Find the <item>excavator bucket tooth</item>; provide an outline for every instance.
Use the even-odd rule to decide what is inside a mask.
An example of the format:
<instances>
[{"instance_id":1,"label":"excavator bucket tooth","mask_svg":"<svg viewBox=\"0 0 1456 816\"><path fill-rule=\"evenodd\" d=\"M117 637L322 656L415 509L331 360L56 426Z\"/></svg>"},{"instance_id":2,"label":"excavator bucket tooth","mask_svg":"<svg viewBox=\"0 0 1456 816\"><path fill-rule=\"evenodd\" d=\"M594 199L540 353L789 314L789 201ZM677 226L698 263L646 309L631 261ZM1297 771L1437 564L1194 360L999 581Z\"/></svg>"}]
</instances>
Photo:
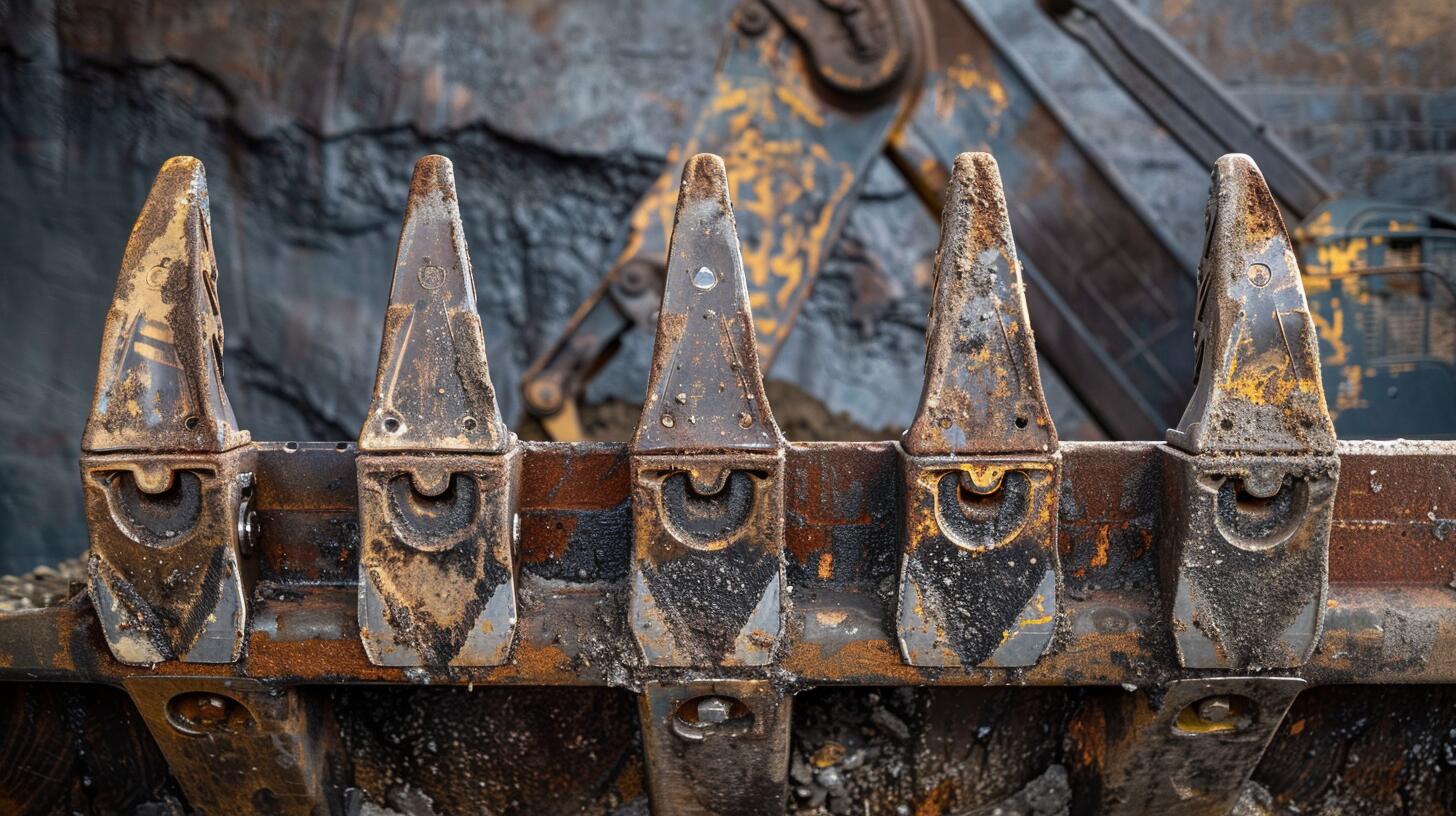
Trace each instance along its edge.
<instances>
[{"instance_id":1,"label":"excavator bucket tooth","mask_svg":"<svg viewBox=\"0 0 1456 816\"><path fill-rule=\"evenodd\" d=\"M635 453L735 450L773 452L785 444L766 399L756 349L753 323L724 166L718 157L700 153L684 169L669 252L668 270L646 398L632 444Z\"/></svg>"},{"instance_id":2,"label":"excavator bucket tooth","mask_svg":"<svg viewBox=\"0 0 1456 816\"><path fill-rule=\"evenodd\" d=\"M742 262L723 161L713 154L697 154L686 163L679 193L647 395L630 449L633 529L629 606L630 626L646 666L694 668L711 676L691 682L647 685L640 701L653 799L673 813L719 813L726 801L742 812L784 812L791 698L765 680L737 682L711 677L724 667L767 667L776 659L785 625L784 480L786 443L769 408L762 382ZM712 770L724 755L735 757L722 775ZM702 784L682 785L687 778L698 778Z\"/></svg>"},{"instance_id":3,"label":"excavator bucket tooth","mask_svg":"<svg viewBox=\"0 0 1456 816\"><path fill-rule=\"evenodd\" d=\"M169 660L210 663L232 662L241 655L247 608L240 559L250 525L254 450L248 433L239 429L222 382L222 329L204 167L195 157L175 157L161 167L128 242L104 333L95 397L83 437L82 477L90 534L90 592L113 656L125 664L148 664Z\"/></svg>"},{"instance_id":4,"label":"excavator bucket tooth","mask_svg":"<svg viewBox=\"0 0 1456 816\"><path fill-rule=\"evenodd\" d=\"M1186 667L1252 670L1299 667L1312 655L1322 631L1326 602L1330 526L1339 468L1334 435L1321 384L1317 344L1297 266L1279 210L1255 163L1235 153L1217 161L1207 213L1207 233L1201 267L1196 339L1197 381L1194 396L1164 449L1165 535L1161 563L1164 599L1179 661Z\"/></svg>"},{"instance_id":5,"label":"excavator bucket tooth","mask_svg":"<svg viewBox=\"0 0 1456 816\"><path fill-rule=\"evenodd\" d=\"M1061 463L1056 432L1043 395L1022 280L996 161L987 153L963 153L956 159L945 201L920 406L905 439L901 459L904 509L897 631L903 659L914 666L1008 667L1034 665L1048 646L1056 627L1060 586L1057 543L1058 497Z\"/></svg>"},{"instance_id":6,"label":"excavator bucket tooth","mask_svg":"<svg viewBox=\"0 0 1456 816\"><path fill-rule=\"evenodd\" d=\"M427 156L416 163L398 248L371 408L358 440L357 470L361 540L358 612L361 637L371 662L389 666L490 666L506 662L513 641L516 616L514 527L521 452L501 417L490 378L471 265L459 213L452 164L442 156Z\"/></svg>"},{"instance_id":7,"label":"excavator bucket tooth","mask_svg":"<svg viewBox=\"0 0 1456 816\"><path fill-rule=\"evenodd\" d=\"M399 244L370 412L358 439L359 449L367 452L420 451L492 454L504 452L511 444L510 434L501 417L489 373L483 332L476 306L474 274L467 248L456 195L453 166L444 156L425 156L415 166Z\"/></svg>"},{"instance_id":8,"label":"excavator bucket tooth","mask_svg":"<svg viewBox=\"0 0 1456 816\"><path fill-rule=\"evenodd\" d=\"M1168 434L1169 443L1189 453L1332 454L1336 437L1323 395L1316 329L1311 319L1293 246L1274 198L1253 160L1233 153L1217 161L1206 216L1206 237L1200 273L1195 335L1196 389L1177 427Z\"/></svg>"},{"instance_id":9,"label":"excavator bucket tooth","mask_svg":"<svg viewBox=\"0 0 1456 816\"><path fill-rule=\"evenodd\" d=\"M632 627L647 662L652 665L760 665L770 661L782 628L784 441L768 405L758 366L751 317L722 160L702 153L687 162L677 208L664 295L646 400L632 445L634 533ZM731 576L738 590L724 595L722 579Z\"/></svg>"},{"instance_id":10,"label":"excavator bucket tooth","mask_svg":"<svg viewBox=\"0 0 1456 816\"><path fill-rule=\"evenodd\" d=\"M117 451L222 453L250 441L247 432L239 429L223 386L223 330L217 291L217 268L212 244L206 175L201 161L191 157L174 157L161 167L128 242L104 331L101 360L92 409L83 435L82 450L94 454Z\"/></svg>"},{"instance_id":11,"label":"excavator bucket tooth","mask_svg":"<svg viewBox=\"0 0 1456 816\"><path fill-rule=\"evenodd\" d=\"M945 198L932 307L928 328L924 383L920 404L903 444L908 453L926 456L978 455L1056 450L1058 441L1042 389L1022 278L996 160L988 153L962 153L956 160Z\"/></svg>"}]
</instances>

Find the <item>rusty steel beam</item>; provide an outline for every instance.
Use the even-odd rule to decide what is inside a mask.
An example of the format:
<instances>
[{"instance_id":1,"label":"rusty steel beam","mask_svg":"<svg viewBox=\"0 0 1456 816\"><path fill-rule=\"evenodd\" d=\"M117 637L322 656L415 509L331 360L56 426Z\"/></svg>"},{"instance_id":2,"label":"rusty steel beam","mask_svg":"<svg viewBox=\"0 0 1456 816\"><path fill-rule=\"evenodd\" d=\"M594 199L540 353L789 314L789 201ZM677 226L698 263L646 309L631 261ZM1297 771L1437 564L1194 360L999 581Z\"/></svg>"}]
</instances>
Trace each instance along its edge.
<instances>
[{"instance_id":1,"label":"rusty steel beam","mask_svg":"<svg viewBox=\"0 0 1456 816\"><path fill-rule=\"evenodd\" d=\"M200 164L169 161L149 198L121 271L83 463L92 536L90 591L40 608L0 614L0 680L93 682L122 688L132 699L191 805L207 813L339 811L350 762L312 686L360 683L614 687L638 694L649 793L658 813L771 813L784 809L794 694L820 686L1096 686L1069 732L1081 758L1071 774L1081 805L1114 814L1153 800L1179 812L1218 813L1237 795L1298 689L1326 684L1456 683L1456 554L1456 442L1336 442L1325 412L1318 361L1296 262L1269 190L1248 157L1227 156L1216 165L1200 283L1195 396L1168 443L1059 443L1042 398L1016 249L996 163L988 154L961 154L947 194L922 404L903 442L787 444L765 399L726 169L716 156L694 156L683 171L649 389L631 444L517 443L496 413L448 161L430 156L418 165L400 244L374 402L358 443L251 442L226 412L216 351L220 336Z\"/></svg>"},{"instance_id":2,"label":"rusty steel beam","mask_svg":"<svg viewBox=\"0 0 1456 816\"><path fill-rule=\"evenodd\" d=\"M151 667L122 664L111 655L90 600L82 595L47 608L0 614L0 678L119 682L133 676L249 677L276 682L409 682L424 675L439 684L597 685L649 676L625 623L631 500L627 449L615 443L522 443L520 589L523 597L513 660L504 666L416 671L370 664L359 638L357 619L357 519L353 448L332 443L259 443L257 503L261 531L252 557L260 575L241 659L220 666L166 661ZM894 604L878 587L896 573L900 517L895 492L900 453L895 443L793 443L785 452L786 588L792 590L781 671L797 685L944 685L1143 686L1208 673L1178 665L1156 587L1166 493L1163 443L1064 443L1058 540L1065 592L1053 642L1037 666L1020 670L947 671L905 665L892 628ZM1329 587L1321 642L1306 664L1291 673L1313 684L1456 683L1456 595L1448 585L1456 574L1456 555L1447 544L1456 529L1456 442L1338 442L1342 472L1359 476L1339 483L1330 526Z\"/></svg>"}]
</instances>

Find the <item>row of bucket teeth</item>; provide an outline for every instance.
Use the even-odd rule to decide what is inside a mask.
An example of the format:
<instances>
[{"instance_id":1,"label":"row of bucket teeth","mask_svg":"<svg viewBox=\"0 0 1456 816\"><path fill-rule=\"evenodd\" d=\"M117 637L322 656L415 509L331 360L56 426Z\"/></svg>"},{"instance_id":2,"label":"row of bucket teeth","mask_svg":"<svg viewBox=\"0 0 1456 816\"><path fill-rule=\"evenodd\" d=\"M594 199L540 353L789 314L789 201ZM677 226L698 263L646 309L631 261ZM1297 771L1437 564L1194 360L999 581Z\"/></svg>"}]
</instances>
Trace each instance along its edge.
<instances>
[{"instance_id":1,"label":"row of bucket teeth","mask_svg":"<svg viewBox=\"0 0 1456 816\"><path fill-rule=\"evenodd\" d=\"M205 173L199 160L179 156L163 164L130 238L107 321L95 398L83 440L84 451L223 452L250 440L237 424L223 387L222 334ZM1197 319L1198 391L1173 436L1186 451L1333 451L1333 430L1323 413L1315 345L1292 248L1277 206L1252 159L1230 154L1215 165L1200 283ZM1021 276L996 162L988 153L958 156L945 198L921 402L903 444L908 451L922 455L1055 450L1057 438L1041 390ZM475 301L475 284L449 159L427 155L416 164L401 232L371 407L358 439L360 450L501 453L511 436L499 414ZM719 159L704 153L687 162L679 199L651 379L633 446L642 451L707 448L756 449L783 443L762 390L756 355L742 336L752 327L724 168ZM737 383L730 404L695 410L708 393L693 393L693 409L676 399L720 374L722 365ZM686 318L697 307L715 312L720 320L694 324ZM684 361L715 367L686 378ZM723 351L698 359L705 343ZM1296 405L1272 399L1288 391ZM1294 408L1296 420L1277 416Z\"/></svg>"},{"instance_id":2,"label":"row of bucket teeth","mask_svg":"<svg viewBox=\"0 0 1456 816\"><path fill-rule=\"evenodd\" d=\"M223 385L222 329L204 169L185 156L164 164L131 235L107 320L94 402L83 440L83 474L91 526L91 593L114 653L124 663L237 661L248 619L240 558L246 553L255 446L233 417ZM988 153L964 153L956 159L945 199L920 404L901 443L904 528L897 621L904 660L926 666L1026 666L1037 661L1052 639L1061 584L1056 541L1061 460L1057 434L1043 394L1022 276L997 164ZM509 662L516 618L515 514L521 449L497 408L451 162L427 155L415 167L397 251L372 400L358 439L361 637L373 663L397 666L485 666ZM719 157L702 153L686 161L677 203L647 394L630 444L634 527L629 617L636 643L648 666L764 665L774 660L785 630L783 504L786 443L765 394L726 172ZM1178 644L1184 665L1269 667L1302 663L1319 632L1325 577L1311 577L1255 622L1239 621L1237 600L1220 596L1199 568L1210 549L1275 539L1273 560L1285 542L1318 573L1327 549L1328 501L1335 480L1334 435L1322 393L1314 331L1283 219L1252 159L1230 154L1214 167L1197 307L1196 393L1168 441L1169 467L1188 471L1186 513L1173 515L1162 557L1174 618L1196 633ZM1278 530L1226 524L1228 487L1263 498L1296 493L1298 516ZM1274 646L1255 645L1257 631L1284 633ZM725 571L739 577L730 588L713 584Z\"/></svg>"}]
</instances>

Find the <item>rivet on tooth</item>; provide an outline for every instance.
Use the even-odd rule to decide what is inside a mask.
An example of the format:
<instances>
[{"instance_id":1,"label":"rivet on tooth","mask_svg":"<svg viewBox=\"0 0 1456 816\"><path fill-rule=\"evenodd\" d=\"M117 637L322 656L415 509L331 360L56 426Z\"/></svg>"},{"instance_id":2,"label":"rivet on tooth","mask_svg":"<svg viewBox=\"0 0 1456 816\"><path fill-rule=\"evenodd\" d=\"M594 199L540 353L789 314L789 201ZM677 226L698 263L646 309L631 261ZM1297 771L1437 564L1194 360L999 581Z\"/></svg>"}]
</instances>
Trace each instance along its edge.
<instances>
[{"instance_id":1,"label":"rivet on tooth","mask_svg":"<svg viewBox=\"0 0 1456 816\"><path fill-rule=\"evenodd\" d=\"M714 288L718 281L718 277L713 270L705 266L701 266L694 274L693 281L693 285L697 288L704 291L708 291Z\"/></svg>"},{"instance_id":2,"label":"rivet on tooth","mask_svg":"<svg viewBox=\"0 0 1456 816\"><path fill-rule=\"evenodd\" d=\"M445 275L445 271L441 266L429 264L424 266L419 269L418 274L420 285L424 288L430 290L436 289L444 283Z\"/></svg>"},{"instance_id":3,"label":"rivet on tooth","mask_svg":"<svg viewBox=\"0 0 1456 816\"><path fill-rule=\"evenodd\" d=\"M1248 278L1256 287L1262 287L1270 282L1272 275L1270 268L1266 265L1262 263L1253 263L1248 270Z\"/></svg>"},{"instance_id":4,"label":"rivet on tooth","mask_svg":"<svg viewBox=\"0 0 1456 816\"><path fill-rule=\"evenodd\" d=\"M741 412L738 421L739 426L745 429L751 427L753 423L753 416L747 412Z\"/></svg>"},{"instance_id":5,"label":"rivet on tooth","mask_svg":"<svg viewBox=\"0 0 1456 816\"><path fill-rule=\"evenodd\" d=\"M664 413L661 418L661 424L665 427L670 428L674 427L675 423L674 416L670 413Z\"/></svg>"}]
</instances>

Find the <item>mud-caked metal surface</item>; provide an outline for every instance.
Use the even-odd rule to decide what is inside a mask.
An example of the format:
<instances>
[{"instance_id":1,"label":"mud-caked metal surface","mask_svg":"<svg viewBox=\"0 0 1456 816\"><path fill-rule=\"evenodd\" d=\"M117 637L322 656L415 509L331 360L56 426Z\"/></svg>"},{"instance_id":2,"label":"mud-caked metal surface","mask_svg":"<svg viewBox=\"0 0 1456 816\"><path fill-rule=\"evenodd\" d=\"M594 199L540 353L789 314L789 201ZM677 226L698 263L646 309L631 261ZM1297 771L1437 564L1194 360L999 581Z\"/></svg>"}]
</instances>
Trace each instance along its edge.
<instances>
[{"instance_id":1,"label":"mud-caked metal surface","mask_svg":"<svg viewBox=\"0 0 1456 816\"><path fill-rule=\"evenodd\" d=\"M1187 667L1261 669L1295 667L1306 661L1317 644L1325 610L1330 519L1339 470L1333 429L1321 386L1316 337L1292 248L1276 203L1255 164L1246 156L1231 154L1216 163L1208 208L1208 231L1202 264L1196 340L1198 386L1178 428L1169 431L1165 460L1170 496L1162 554L1163 589L1180 661Z\"/></svg>"},{"instance_id":2,"label":"mud-caked metal surface","mask_svg":"<svg viewBox=\"0 0 1456 816\"><path fill-rule=\"evenodd\" d=\"M1153 695L1139 693L1097 698L1082 710L1068 728L1069 751L1081 795L1072 805L1073 814L1201 816L1223 816L1230 813L1289 707L1306 683L1298 678L1266 677L1226 677L1179 680Z\"/></svg>"}]
</instances>

